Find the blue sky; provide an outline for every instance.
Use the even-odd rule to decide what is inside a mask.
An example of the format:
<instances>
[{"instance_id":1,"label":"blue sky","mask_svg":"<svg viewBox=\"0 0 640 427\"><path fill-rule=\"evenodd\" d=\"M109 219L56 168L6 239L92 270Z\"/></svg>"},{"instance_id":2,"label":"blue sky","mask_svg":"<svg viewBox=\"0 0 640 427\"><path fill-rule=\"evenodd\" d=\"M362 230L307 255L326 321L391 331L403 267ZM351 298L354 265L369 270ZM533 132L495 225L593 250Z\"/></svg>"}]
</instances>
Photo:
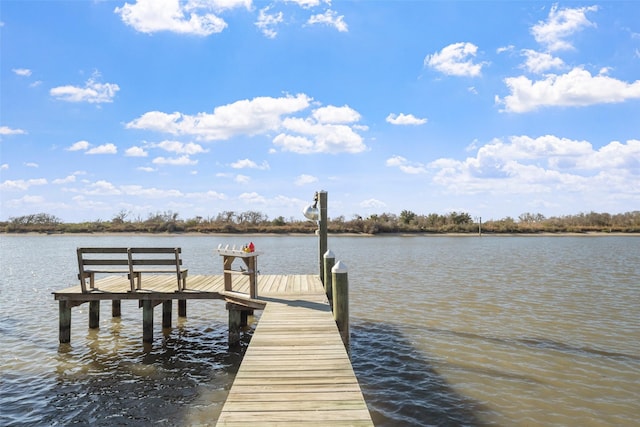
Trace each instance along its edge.
<instances>
[{"instance_id":1,"label":"blue sky","mask_svg":"<svg viewBox=\"0 0 640 427\"><path fill-rule=\"evenodd\" d=\"M329 217L361 215L409 210L422 214L462 211L484 219L516 218L525 211L550 216L593 211L614 213L640 210L640 2L414 1L233 0L25 1L2 0L0 7L0 172L1 220L43 211L69 222L112 218L122 212L141 219L158 212L177 212L181 218L214 217L221 211L261 211L269 216L302 219L301 210L321 188L329 193Z\"/></svg>"}]
</instances>

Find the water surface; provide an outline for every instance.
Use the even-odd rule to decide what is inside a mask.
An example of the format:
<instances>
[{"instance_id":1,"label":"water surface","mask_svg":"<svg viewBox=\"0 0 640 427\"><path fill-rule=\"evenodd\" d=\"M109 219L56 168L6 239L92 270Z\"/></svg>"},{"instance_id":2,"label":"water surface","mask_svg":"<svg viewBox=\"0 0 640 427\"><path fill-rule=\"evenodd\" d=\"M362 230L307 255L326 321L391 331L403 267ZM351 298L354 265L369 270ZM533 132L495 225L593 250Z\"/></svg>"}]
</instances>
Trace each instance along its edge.
<instances>
[{"instance_id":1,"label":"water surface","mask_svg":"<svg viewBox=\"0 0 640 427\"><path fill-rule=\"evenodd\" d=\"M381 237L329 236L329 247L349 268L353 364L376 426L416 425L537 425L632 426L640 416L640 238L632 236L451 237L447 236ZM175 319L173 328L162 331L159 314L152 346L141 345L141 312L135 302L123 302L121 319L111 319L109 303L103 301L99 330L88 330L88 305L72 308L71 344L58 345L58 306L50 292L75 283L77 273L76 246L182 246L184 262L192 274L221 274L223 266L213 250L219 243L242 244L251 239L264 254L258 259L261 274L305 274L318 272L317 239L313 236L270 236L114 235L98 236L52 235L1 235L0 320L0 425L213 425L241 360L242 348L229 350L226 345L227 314L221 301L190 302L187 319Z\"/></svg>"}]
</instances>

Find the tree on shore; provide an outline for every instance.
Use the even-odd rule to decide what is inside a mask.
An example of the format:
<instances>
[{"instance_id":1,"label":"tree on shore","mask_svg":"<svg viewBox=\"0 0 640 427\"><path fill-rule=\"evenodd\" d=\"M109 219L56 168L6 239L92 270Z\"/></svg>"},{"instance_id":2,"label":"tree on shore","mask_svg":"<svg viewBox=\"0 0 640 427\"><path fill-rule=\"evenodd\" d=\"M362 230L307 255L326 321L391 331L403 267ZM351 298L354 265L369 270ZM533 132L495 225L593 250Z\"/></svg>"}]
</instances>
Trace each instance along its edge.
<instances>
[{"instance_id":1,"label":"tree on shore","mask_svg":"<svg viewBox=\"0 0 640 427\"><path fill-rule=\"evenodd\" d=\"M140 217L132 218L131 212L121 211L114 215L110 221L97 220L79 223L65 223L54 215L43 213L14 217L5 222L0 222L0 232L16 233L29 232L63 233L96 232L128 232L173 233L180 232L225 233L314 233L317 227L315 222L280 216L270 221L267 215L257 211L236 212L224 211L208 218L198 217L182 220L177 212L170 211L150 213L145 220ZM391 213L373 214L366 218L356 214L349 220L341 216L328 219L328 231L334 233L357 233L376 234L401 232L406 233L478 233L479 226L467 212L453 212L446 214L431 213L423 215L404 209L399 215ZM640 233L640 210L618 214L600 213L593 212L548 218L539 213L522 213L517 220L510 217L497 220L489 219L482 224L482 232L488 233L592 232L623 232Z\"/></svg>"}]
</instances>

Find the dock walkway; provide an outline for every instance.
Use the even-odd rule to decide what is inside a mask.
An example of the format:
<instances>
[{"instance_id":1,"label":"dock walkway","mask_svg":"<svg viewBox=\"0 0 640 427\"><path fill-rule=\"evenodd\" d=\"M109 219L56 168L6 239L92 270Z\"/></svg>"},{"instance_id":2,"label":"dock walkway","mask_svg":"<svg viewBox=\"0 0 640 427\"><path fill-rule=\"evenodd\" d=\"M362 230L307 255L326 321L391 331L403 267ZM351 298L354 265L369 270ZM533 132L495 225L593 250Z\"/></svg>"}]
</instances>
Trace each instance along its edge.
<instances>
[{"instance_id":1,"label":"dock walkway","mask_svg":"<svg viewBox=\"0 0 640 427\"><path fill-rule=\"evenodd\" d=\"M70 327L71 307L87 302L114 301L114 307L121 300L139 300L146 314L143 318L143 327L153 323L153 306L163 303L163 322L165 326L165 306L169 311L168 322L170 326L171 300L221 299L232 305L241 304L263 310L240 367L217 422L217 426L281 426L374 426L332 313L320 277L313 275L259 275L257 282L257 302L241 296L250 292L248 280L236 280L233 293L225 291L223 275L189 275L186 291L176 292L175 278L159 275L145 277L142 290L130 293L130 283L126 277L112 276L97 280L95 291L83 294L79 285L54 292L54 298L60 302L61 318L61 336L68 334L66 327Z\"/></svg>"}]
</instances>

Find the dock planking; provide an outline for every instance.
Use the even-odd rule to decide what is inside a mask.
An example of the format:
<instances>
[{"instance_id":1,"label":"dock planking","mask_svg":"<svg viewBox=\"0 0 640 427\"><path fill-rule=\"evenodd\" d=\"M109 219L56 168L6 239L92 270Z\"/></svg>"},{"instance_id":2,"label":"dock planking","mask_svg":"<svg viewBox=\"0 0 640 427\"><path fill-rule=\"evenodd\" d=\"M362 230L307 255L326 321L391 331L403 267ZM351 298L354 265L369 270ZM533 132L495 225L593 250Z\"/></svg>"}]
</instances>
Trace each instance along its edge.
<instances>
[{"instance_id":1,"label":"dock planking","mask_svg":"<svg viewBox=\"0 0 640 427\"><path fill-rule=\"evenodd\" d=\"M217 426L243 426L247 425L274 426L373 426L366 404L329 306L319 276L289 276L277 286L278 291L265 293L261 298L267 302L218 420Z\"/></svg>"},{"instance_id":2,"label":"dock planking","mask_svg":"<svg viewBox=\"0 0 640 427\"><path fill-rule=\"evenodd\" d=\"M217 422L218 426L244 426L249 424L263 426L374 426L319 277L315 275L260 275L257 280L259 300L266 303ZM223 275L189 275L186 291L176 292L175 278L165 275L150 275L145 277L142 290L130 292L130 280L124 275L104 277L95 281L96 290L83 294L80 285L54 292L55 299L76 305L89 301L112 300L150 300L155 302L168 300L229 299L224 289ZM239 277L234 280L234 294L250 293L248 278Z\"/></svg>"}]
</instances>

